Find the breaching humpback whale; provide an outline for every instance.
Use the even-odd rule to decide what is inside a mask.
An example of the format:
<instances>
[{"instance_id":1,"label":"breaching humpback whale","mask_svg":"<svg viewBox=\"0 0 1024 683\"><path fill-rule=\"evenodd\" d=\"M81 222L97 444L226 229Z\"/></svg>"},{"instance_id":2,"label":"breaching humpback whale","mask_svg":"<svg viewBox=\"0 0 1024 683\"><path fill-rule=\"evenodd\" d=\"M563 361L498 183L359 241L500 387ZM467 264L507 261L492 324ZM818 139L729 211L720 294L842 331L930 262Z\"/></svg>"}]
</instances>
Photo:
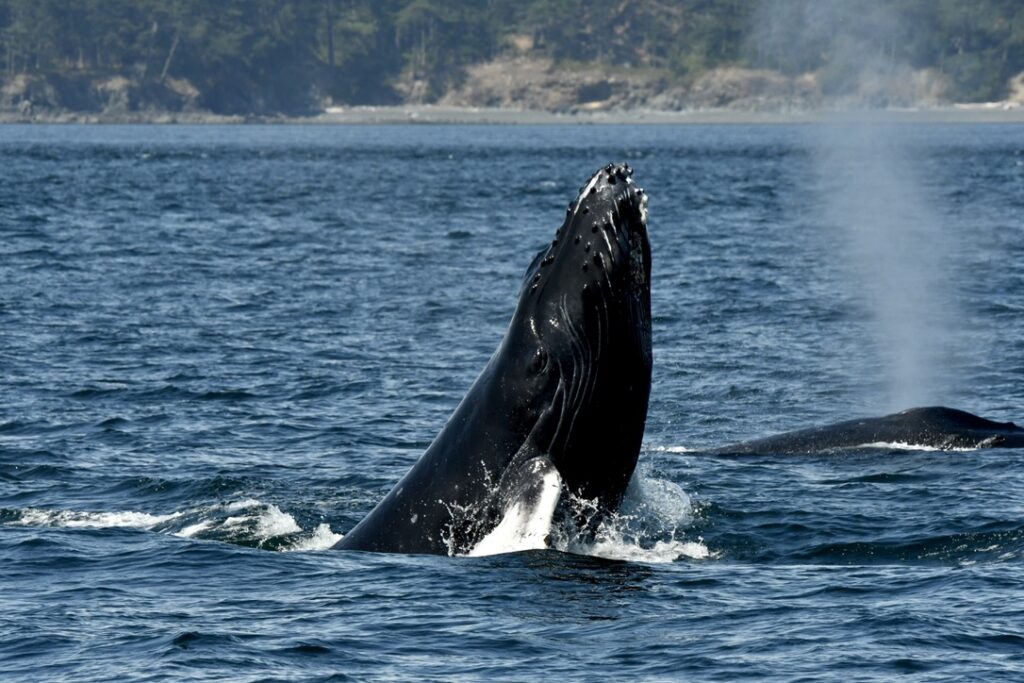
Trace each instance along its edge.
<instances>
[{"instance_id":1,"label":"breaching humpback whale","mask_svg":"<svg viewBox=\"0 0 1024 683\"><path fill-rule=\"evenodd\" d=\"M897 444L910 447L926 447L946 450L994 447L1005 448L1024 448L1024 429L1011 422L1003 423L991 421L964 411L943 407L925 407L911 409L883 417L855 419L825 426L809 428L711 449L705 452L719 455L784 454L817 453L833 450Z\"/></svg>"},{"instance_id":2,"label":"breaching humpback whale","mask_svg":"<svg viewBox=\"0 0 1024 683\"><path fill-rule=\"evenodd\" d=\"M580 190L550 245L537 254L524 276L515 313L498 348L434 441L409 471L362 521L338 542L334 548L385 552L459 554L507 550L494 536L513 522L551 517L564 492L592 502L597 514L573 523L590 525L617 509L634 470L642 440L651 382L650 248L647 235L647 196L633 181L630 167L609 165L594 174ZM880 418L857 419L701 451L710 455L795 454L893 444L941 448L1024 447L1024 430L1012 423L996 423L960 410L937 407L912 409Z\"/></svg>"},{"instance_id":3,"label":"breaching humpback whale","mask_svg":"<svg viewBox=\"0 0 1024 683\"><path fill-rule=\"evenodd\" d=\"M644 430L651 380L650 250L646 227L647 199L626 165L609 165L595 173L579 191L553 241L534 258L524 278L515 312L499 347L439 434L411 469L363 520L336 544L336 548L387 552L468 554L509 516L551 515L562 492L593 501L598 512L617 509L635 467Z\"/></svg>"}]
</instances>

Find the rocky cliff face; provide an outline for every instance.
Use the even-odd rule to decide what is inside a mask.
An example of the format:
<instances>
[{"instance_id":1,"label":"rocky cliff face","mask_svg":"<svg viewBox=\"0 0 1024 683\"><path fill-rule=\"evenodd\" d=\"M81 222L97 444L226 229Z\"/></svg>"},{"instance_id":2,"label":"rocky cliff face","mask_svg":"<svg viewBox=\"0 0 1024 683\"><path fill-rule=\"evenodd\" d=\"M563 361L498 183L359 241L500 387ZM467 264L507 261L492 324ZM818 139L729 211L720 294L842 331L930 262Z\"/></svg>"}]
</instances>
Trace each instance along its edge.
<instances>
[{"instance_id":1,"label":"rocky cliff face","mask_svg":"<svg viewBox=\"0 0 1024 683\"><path fill-rule=\"evenodd\" d=\"M148 112L198 112L199 91L187 81L169 78L160 83L152 81L142 83L119 75L33 75L19 74L5 82L0 89L0 112L30 118L45 114L90 114L112 116Z\"/></svg>"},{"instance_id":2,"label":"rocky cliff face","mask_svg":"<svg viewBox=\"0 0 1024 683\"><path fill-rule=\"evenodd\" d=\"M937 72L926 70L862 76L851 82L849 89L839 93L829 93L820 76L812 73L791 77L772 71L732 67L709 70L689 83L680 83L664 71L649 69L616 69L600 65L587 65L576 68L557 65L548 59L518 56L501 58L470 67L462 84L444 95L437 104L452 106L497 107L562 112L644 109L666 111L681 111L699 109L728 109L744 111L774 111L813 110L825 107L845 108L911 106L934 106L943 102L945 83Z\"/></svg>"},{"instance_id":3,"label":"rocky cliff face","mask_svg":"<svg viewBox=\"0 0 1024 683\"><path fill-rule=\"evenodd\" d=\"M452 107L498 108L564 113L647 110L671 112L716 109L751 112L794 112L814 110L930 106L945 104L946 82L939 72L928 70L854 74L837 87L828 74L812 73L791 77L772 71L730 67L711 70L684 84L664 70L617 68L599 64L566 65L521 53L470 66L459 83L437 98L430 97L424 84L408 78L392 85L404 104L436 104ZM202 105L209 99L186 80L167 78L163 82L138 80L118 74L22 75L12 77L0 86L0 118L7 120L154 120L219 119ZM1012 80L1010 90L1019 102L1024 102L1024 73ZM251 84L258 96L259 84Z\"/></svg>"},{"instance_id":4,"label":"rocky cliff face","mask_svg":"<svg viewBox=\"0 0 1024 683\"><path fill-rule=\"evenodd\" d=\"M674 89L663 74L652 70L627 72L596 65L588 65L575 68L559 68L549 59L521 57L499 59L470 67L462 84L442 97L438 103L450 106L495 107L561 112L585 110L634 108L653 99L660 94Z\"/></svg>"}]
</instances>

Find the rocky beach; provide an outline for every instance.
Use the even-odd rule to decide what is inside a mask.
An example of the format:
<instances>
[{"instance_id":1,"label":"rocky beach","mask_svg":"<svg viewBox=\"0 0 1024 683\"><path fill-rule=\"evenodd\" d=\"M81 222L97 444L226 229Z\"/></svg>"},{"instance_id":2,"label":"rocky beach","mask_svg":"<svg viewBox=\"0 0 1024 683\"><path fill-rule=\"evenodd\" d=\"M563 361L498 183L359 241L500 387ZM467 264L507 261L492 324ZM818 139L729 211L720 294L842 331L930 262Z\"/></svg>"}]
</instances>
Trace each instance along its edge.
<instances>
[{"instance_id":1,"label":"rocky beach","mask_svg":"<svg viewBox=\"0 0 1024 683\"><path fill-rule=\"evenodd\" d=\"M792 123L868 117L920 121L1024 121L1024 73L1011 80L1006 100L982 103L959 103L946 100L943 75L929 69L865 74L850 92L827 95L815 73L792 77L773 70L730 67L710 70L685 84L661 70L616 68L598 64L565 66L548 59L517 56L500 58L469 67L460 83L435 98L426 97L424 84L408 77L395 85L403 99L388 105L349 105L321 98L318 106L303 114L223 114L202 107L196 86L183 79L169 79L158 85L120 76L82 74L72 77L18 75L5 81L0 91L0 123L89 123L218 124L287 122L316 124L415 123L555 124L560 123L654 124L661 123Z\"/></svg>"}]
</instances>

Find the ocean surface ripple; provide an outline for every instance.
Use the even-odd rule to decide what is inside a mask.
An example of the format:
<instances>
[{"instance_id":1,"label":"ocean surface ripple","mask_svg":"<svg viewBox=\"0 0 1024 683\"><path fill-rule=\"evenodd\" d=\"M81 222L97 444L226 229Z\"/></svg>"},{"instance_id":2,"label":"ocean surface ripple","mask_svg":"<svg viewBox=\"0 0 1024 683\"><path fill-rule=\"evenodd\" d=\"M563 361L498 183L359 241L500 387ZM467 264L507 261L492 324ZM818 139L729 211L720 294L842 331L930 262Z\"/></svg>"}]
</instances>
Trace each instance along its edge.
<instances>
[{"instance_id":1,"label":"ocean surface ripple","mask_svg":"<svg viewBox=\"0 0 1024 683\"><path fill-rule=\"evenodd\" d=\"M700 448L895 408L892 359L914 352L915 338L889 333L846 226L878 216L856 155L824 155L822 138L804 126L298 127L5 126L0 128L0 662L0 680L478 681L707 680L1022 680L1024 670L1024 452L1003 450L945 452L890 446L801 457L706 458ZM523 270L560 221L580 181L607 161L628 161L651 197L655 371L642 463L621 514L591 543L480 558L396 556L326 551L371 508L428 445L504 335ZM1017 125L897 126L892 138L903 173L885 208L927 207L933 252L927 282L907 285L947 315L924 323L933 357L920 400L962 408L998 420L1024 420L1024 129ZM904 239L896 223L882 230L883 246ZM838 126L827 140L857 139Z\"/></svg>"}]
</instances>

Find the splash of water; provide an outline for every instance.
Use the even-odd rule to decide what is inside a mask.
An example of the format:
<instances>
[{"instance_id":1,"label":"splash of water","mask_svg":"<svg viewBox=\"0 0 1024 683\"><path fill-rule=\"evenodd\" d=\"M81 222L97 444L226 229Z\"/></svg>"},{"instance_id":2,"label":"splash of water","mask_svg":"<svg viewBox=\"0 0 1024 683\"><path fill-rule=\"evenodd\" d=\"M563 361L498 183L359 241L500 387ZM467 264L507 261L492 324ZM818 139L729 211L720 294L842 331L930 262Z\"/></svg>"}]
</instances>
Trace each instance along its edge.
<instances>
[{"instance_id":1,"label":"splash of water","mask_svg":"<svg viewBox=\"0 0 1024 683\"><path fill-rule=\"evenodd\" d=\"M554 513L560 498L567 498L572 511L585 517L598 511L594 502L561 496L560 477L545 478L545 485L537 501L529 506L513 505L501 523L469 555L489 555L545 548L609 559L655 563L673 562L681 558L704 559L714 556L701 539L687 539L686 532L693 520L693 505L685 491L675 483L653 476L647 467L640 467L634 474L618 512L603 519L592 534L583 535L565 518L566 525L557 525ZM72 528L130 528L153 531L183 538L213 540L278 551L308 551L330 549L342 538L325 523L304 531L292 515L271 504L250 498L228 502L198 506L166 514L155 514L133 511L84 511L25 508L11 524Z\"/></svg>"},{"instance_id":2,"label":"splash of water","mask_svg":"<svg viewBox=\"0 0 1024 683\"><path fill-rule=\"evenodd\" d=\"M705 559L713 555L701 539L691 540L685 535L693 520L693 505L685 491L675 483L654 476L645 465L635 471L617 513L601 517L594 526L589 523L598 513L597 502L562 493L558 475L545 480L542 494L536 500L512 504L500 523L466 555L473 556L492 555L547 548L570 553L610 559L654 563L669 563L682 558ZM582 526L594 532L580 532L580 519ZM562 515L556 515L556 504L561 506Z\"/></svg>"},{"instance_id":3,"label":"splash of water","mask_svg":"<svg viewBox=\"0 0 1024 683\"><path fill-rule=\"evenodd\" d=\"M311 531L304 531L292 516L275 506L251 498L227 503L200 506L167 514L153 514L135 511L87 511L28 508L21 510L17 519L11 523L22 525L65 528L125 528L149 530L185 538L217 540L263 548L289 551L329 549L342 537L330 529L329 525L321 523Z\"/></svg>"},{"instance_id":4,"label":"splash of water","mask_svg":"<svg viewBox=\"0 0 1024 683\"><path fill-rule=\"evenodd\" d=\"M603 519L593 535L582 536L573 528L565 527L553 530L551 547L564 552L618 560L653 563L669 563L682 559L707 559L714 556L702 539L689 539L686 534L693 521L694 510L691 499L677 483L654 476L646 465L635 471L618 512ZM596 508L591 501L572 499L570 503L578 514L596 513Z\"/></svg>"}]
</instances>

